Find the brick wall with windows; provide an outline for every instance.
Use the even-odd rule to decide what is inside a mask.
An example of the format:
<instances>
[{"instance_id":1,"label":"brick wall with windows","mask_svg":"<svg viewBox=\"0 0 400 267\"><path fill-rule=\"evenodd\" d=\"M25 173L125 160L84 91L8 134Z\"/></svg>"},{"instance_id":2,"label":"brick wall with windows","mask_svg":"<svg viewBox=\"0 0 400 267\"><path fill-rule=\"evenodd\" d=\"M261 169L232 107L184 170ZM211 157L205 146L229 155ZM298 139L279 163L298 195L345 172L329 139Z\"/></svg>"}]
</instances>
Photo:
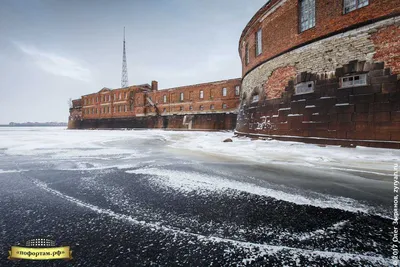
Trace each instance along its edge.
<instances>
[{"instance_id":1,"label":"brick wall with windows","mask_svg":"<svg viewBox=\"0 0 400 267\"><path fill-rule=\"evenodd\" d=\"M236 131L249 135L265 135L280 139L329 144L348 144L352 142L359 145L400 148L399 114L400 109L400 6L397 0L328 0L324 1L312 0L272 0L260 9L243 31L239 45L243 73L240 106L237 120ZM257 56L256 32L262 29L262 53ZM246 64L245 46L249 46L249 63Z\"/></svg>"},{"instance_id":2,"label":"brick wall with windows","mask_svg":"<svg viewBox=\"0 0 400 267\"><path fill-rule=\"evenodd\" d=\"M220 81L172 88L149 92L147 93L156 105L161 115L182 114L214 113L225 112L236 112L240 101L240 93L241 79L232 79L228 80ZM147 104L143 114L144 115L156 114L156 109L148 105Z\"/></svg>"},{"instance_id":3,"label":"brick wall with windows","mask_svg":"<svg viewBox=\"0 0 400 267\"><path fill-rule=\"evenodd\" d=\"M104 88L97 93L82 96L81 100L82 104L82 119L98 119L121 118L139 117L157 115L177 115L194 114L217 113L236 112L240 101L240 97L241 79L233 79L199 84L179 87L159 90L153 90L149 85L133 86L126 88L113 89ZM155 106L151 105L150 100Z\"/></svg>"},{"instance_id":4,"label":"brick wall with windows","mask_svg":"<svg viewBox=\"0 0 400 267\"><path fill-rule=\"evenodd\" d=\"M335 74L335 69L344 66L353 60L366 61L372 63L382 62L395 74L400 78L400 52L398 48L400 44L400 16L396 16L364 25L320 40L316 42L312 42L266 61L247 73L242 80L242 93L246 96L245 101L251 101L250 97L255 91L259 92L261 97L274 98L279 98L286 88L282 85L279 87L279 78L286 79L294 78L296 74L306 71L330 76ZM277 83L268 80L273 78L272 73L289 67L296 71L284 72L278 76Z\"/></svg>"},{"instance_id":5,"label":"brick wall with windows","mask_svg":"<svg viewBox=\"0 0 400 267\"><path fill-rule=\"evenodd\" d=\"M327 36L336 32L344 31L349 28L383 18L400 14L400 6L398 0L326 0L322 1L314 0L271 0L258 11L250 21L243 31L239 43L239 50L242 61L243 69L243 76L259 64L297 46L300 46L317 39ZM262 29L262 52L258 55L257 50L257 32ZM300 18L303 9L305 16ZM246 53L246 45L249 49L249 53ZM248 64L246 64L246 54L248 57Z\"/></svg>"},{"instance_id":6,"label":"brick wall with windows","mask_svg":"<svg viewBox=\"0 0 400 267\"><path fill-rule=\"evenodd\" d=\"M142 99L136 105L135 100L135 96L139 93L139 98L141 97L143 90L150 90L150 86L146 84L146 85L133 86L125 88L114 89L104 88L98 92L82 96L81 101L83 103L82 108L82 115L83 119L90 119L113 118L119 117L119 118L136 116L136 112L143 113L144 100Z\"/></svg>"}]
</instances>

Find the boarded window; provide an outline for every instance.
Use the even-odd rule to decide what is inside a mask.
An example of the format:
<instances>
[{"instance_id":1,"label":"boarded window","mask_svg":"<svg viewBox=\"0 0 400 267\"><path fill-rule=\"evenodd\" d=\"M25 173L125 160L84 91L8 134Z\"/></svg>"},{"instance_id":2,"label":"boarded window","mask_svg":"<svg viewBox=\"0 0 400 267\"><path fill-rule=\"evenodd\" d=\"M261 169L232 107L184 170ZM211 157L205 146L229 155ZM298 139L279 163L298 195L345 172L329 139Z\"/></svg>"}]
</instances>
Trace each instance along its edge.
<instances>
[{"instance_id":1,"label":"boarded window","mask_svg":"<svg viewBox=\"0 0 400 267\"><path fill-rule=\"evenodd\" d=\"M362 74L358 75L355 75L341 78L341 86L342 88L349 87L360 86L367 85L367 78L366 74Z\"/></svg>"},{"instance_id":2,"label":"boarded window","mask_svg":"<svg viewBox=\"0 0 400 267\"><path fill-rule=\"evenodd\" d=\"M304 82L300 83L295 86L295 93L296 95L312 93L314 92L314 82L312 81L308 81L310 82Z\"/></svg>"},{"instance_id":3,"label":"boarded window","mask_svg":"<svg viewBox=\"0 0 400 267\"><path fill-rule=\"evenodd\" d=\"M301 0L300 3L300 32L302 32L315 26L315 0Z\"/></svg>"}]
</instances>

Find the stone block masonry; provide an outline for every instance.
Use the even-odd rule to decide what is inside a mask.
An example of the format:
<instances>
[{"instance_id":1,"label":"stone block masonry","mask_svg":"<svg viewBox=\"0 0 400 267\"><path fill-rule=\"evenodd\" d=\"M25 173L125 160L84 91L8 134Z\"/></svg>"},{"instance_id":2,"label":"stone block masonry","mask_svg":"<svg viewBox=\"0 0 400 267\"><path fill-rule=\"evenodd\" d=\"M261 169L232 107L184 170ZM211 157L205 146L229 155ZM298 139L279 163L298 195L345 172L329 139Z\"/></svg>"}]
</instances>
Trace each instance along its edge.
<instances>
[{"instance_id":1,"label":"stone block masonry","mask_svg":"<svg viewBox=\"0 0 400 267\"><path fill-rule=\"evenodd\" d=\"M366 74L368 81L366 85L343 88L339 77L323 77L306 72L300 73L290 82L286 86L288 95L274 100L265 100L247 105L244 102L239 111L236 133L251 136L266 136L283 140L287 140L336 145L346 145L353 144L358 145L391 148L400 148L400 83L396 83L395 87L390 91L383 90L382 85L397 78L396 74L387 75L386 66L380 63L368 64L369 72L362 71L367 63L363 61L352 61L349 65L334 70L345 77L361 74ZM312 82L321 86L316 86L314 91L306 94L294 95L295 88L299 83ZM374 91L375 86L379 85L380 91ZM350 65L361 67L358 70Z\"/></svg>"},{"instance_id":2,"label":"stone block masonry","mask_svg":"<svg viewBox=\"0 0 400 267\"><path fill-rule=\"evenodd\" d=\"M400 54L400 6L397 0L377 0L364 2L361 6L358 1L352 6L346 6L347 1L340 0L318 1L310 0L308 5L302 5L303 1L291 0L271 0L266 3L253 17L244 29L239 41L239 52L242 62L242 91L236 133L254 136L270 136L278 139L330 144L345 144L352 143L369 146L400 148L399 136L400 130L399 120Z\"/></svg>"},{"instance_id":3,"label":"stone block masonry","mask_svg":"<svg viewBox=\"0 0 400 267\"><path fill-rule=\"evenodd\" d=\"M73 127L68 127L75 129L116 129L120 128L137 129L146 129L151 128L173 130L195 130L216 131L221 130L234 129L236 125L236 114L230 113L215 113L213 114L176 115L162 116L152 116L132 117L116 118L88 119L70 122L73 123Z\"/></svg>"},{"instance_id":4,"label":"stone block masonry","mask_svg":"<svg viewBox=\"0 0 400 267\"><path fill-rule=\"evenodd\" d=\"M386 67L396 74L400 74L400 70L399 66L400 62L399 56L400 38L400 17L395 17L378 22L310 44L287 53L266 62L262 64L250 72L243 78L242 85L242 100L250 101L250 97L258 88L263 86L260 97L268 99L278 97L284 92L285 86L276 87L275 84L276 77L280 78L286 81L295 77L297 73L306 72L326 77L335 76L335 70L339 67L348 67L348 63L355 60L371 62L365 65L365 71L369 70L369 66L375 62L379 62L384 63ZM371 82L378 83L389 90L394 88L398 79L388 80L383 85L378 78ZM281 72L280 76L272 74L276 72Z\"/></svg>"}]
</instances>

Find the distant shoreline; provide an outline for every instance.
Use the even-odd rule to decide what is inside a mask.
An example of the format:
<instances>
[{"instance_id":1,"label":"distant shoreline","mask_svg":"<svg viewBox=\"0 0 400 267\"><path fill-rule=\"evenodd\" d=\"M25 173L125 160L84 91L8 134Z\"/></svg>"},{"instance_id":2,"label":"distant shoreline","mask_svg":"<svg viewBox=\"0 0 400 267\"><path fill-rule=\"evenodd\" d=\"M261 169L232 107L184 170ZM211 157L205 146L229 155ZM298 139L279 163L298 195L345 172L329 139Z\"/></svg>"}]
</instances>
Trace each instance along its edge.
<instances>
[{"instance_id":1,"label":"distant shoreline","mask_svg":"<svg viewBox=\"0 0 400 267\"><path fill-rule=\"evenodd\" d=\"M17 124L19 125L0 124L0 127L66 127L69 125L67 124L54 124L56 125L48 124L49 125L43 124Z\"/></svg>"}]
</instances>

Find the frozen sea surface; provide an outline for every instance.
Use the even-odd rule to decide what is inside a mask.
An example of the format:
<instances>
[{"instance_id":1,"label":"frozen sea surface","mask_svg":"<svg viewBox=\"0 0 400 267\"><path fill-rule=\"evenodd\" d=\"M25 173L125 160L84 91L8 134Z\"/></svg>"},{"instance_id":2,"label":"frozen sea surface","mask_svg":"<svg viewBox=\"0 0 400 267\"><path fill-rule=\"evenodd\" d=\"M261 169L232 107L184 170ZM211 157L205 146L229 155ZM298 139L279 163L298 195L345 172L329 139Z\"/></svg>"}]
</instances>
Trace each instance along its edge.
<instances>
[{"instance_id":1,"label":"frozen sea surface","mask_svg":"<svg viewBox=\"0 0 400 267\"><path fill-rule=\"evenodd\" d=\"M223 139L234 136L232 132L188 132L153 130L106 130L78 131L56 127L52 128L0 128L0 242L1 250L0 267L19 263L7 261L7 249L34 237L48 237L72 247L75 266L247 266L389 266L391 253L393 165L399 162L400 154L398 150L359 147L355 148L327 147L291 142L252 140L245 138L233 138L233 143L222 143ZM49 262L55 266L71 263Z\"/></svg>"}]
</instances>

